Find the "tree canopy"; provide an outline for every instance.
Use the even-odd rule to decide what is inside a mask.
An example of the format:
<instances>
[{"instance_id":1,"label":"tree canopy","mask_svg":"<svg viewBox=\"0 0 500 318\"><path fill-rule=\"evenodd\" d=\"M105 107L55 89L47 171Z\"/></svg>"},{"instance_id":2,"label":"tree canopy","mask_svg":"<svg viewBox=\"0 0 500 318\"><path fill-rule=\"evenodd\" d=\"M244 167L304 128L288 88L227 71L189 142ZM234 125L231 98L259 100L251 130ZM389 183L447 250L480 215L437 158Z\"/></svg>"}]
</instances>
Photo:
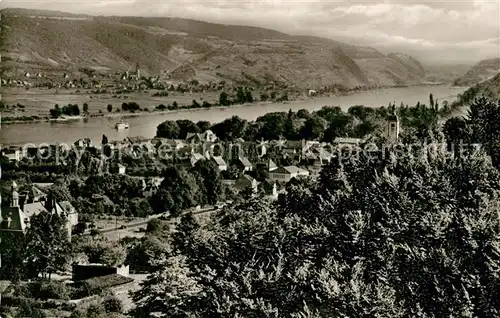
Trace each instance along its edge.
<instances>
[{"instance_id":1,"label":"tree canopy","mask_svg":"<svg viewBox=\"0 0 500 318\"><path fill-rule=\"evenodd\" d=\"M27 269L30 276L33 275L36 277L40 274L45 276L49 276L53 273L64 270L69 261L70 244L69 243L69 235L64 216L44 211L30 218L30 223L26 233L26 238L25 257Z\"/></svg>"},{"instance_id":2,"label":"tree canopy","mask_svg":"<svg viewBox=\"0 0 500 318\"><path fill-rule=\"evenodd\" d=\"M287 194L280 197L278 204L274 205L261 198L250 199L230 207L213 217L208 225L191 227L182 238L183 246L178 246L136 294L134 299L142 313L160 312L162 317L333 317L427 317L476 316L491 317L500 315L500 302L496 297L500 292L500 220L499 215L500 175L483 155L452 158L445 148L438 148L433 152L416 152L410 149L412 155L399 156L394 148L380 150L372 150L346 160L335 160L323 170L318 180L291 184Z\"/></svg>"}]
</instances>

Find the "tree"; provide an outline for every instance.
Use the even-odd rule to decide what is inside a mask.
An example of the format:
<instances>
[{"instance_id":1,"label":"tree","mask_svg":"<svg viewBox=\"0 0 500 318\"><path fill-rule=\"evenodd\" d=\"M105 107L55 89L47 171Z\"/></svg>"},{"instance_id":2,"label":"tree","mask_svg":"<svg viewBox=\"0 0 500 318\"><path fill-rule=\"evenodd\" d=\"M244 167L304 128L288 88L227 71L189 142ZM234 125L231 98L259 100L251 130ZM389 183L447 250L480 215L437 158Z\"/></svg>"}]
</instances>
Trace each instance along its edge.
<instances>
[{"instance_id":1,"label":"tree","mask_svg":"<svg viewBox=\"0 0 500 318\"><path fill-rule=\"evenodd\" d=\"M186 139L188 133L199 133L200 131L197 125L191 121L189 120L177 120L176 122L179 128L179 134L178 138L181 139Z\"/></svg>"},{"instance_id":2,"label":"tree","mask_svg":"<svg viewBox=\"0 0 500 318\"><path fill-rule=\"evenodd\" d=\"M154 235L159 235L161 236L169 233L170 229L169 225L161 220L156 218L154 218L148 222L146 229L146 233L148 233Z\"/></svg>"},{"instance_id":3,"label":"tree","mask_svg":"<svg viewBox=\"0 0 500 318\"><path fill-rule=\"evenodd\" d=\"M65 217L51 212L42 211L42 212L30 218L30 225L26 233L26 255L27 267L30 275L36 275L41 274L50 278L51 274L59 271L63 271L68 263L70 246L67 226Z\"/></svg>"},{"instance_id":4,"label":"tree","mask_svg":"<svg viewBox=\"0 0 500 318\"><path fill-rule=\"evenodd\" d=\"M25 256L25 250L26 244L24 236L18 235L18 233L4 232L1 237L0 252L1 257L0 278L1 280L20 281L26 276L26 269L23 265L23 261Z\"/></svg>"},{"instance_id":5,"label":"tree","mask_svg":"<svg viewBox=\"0 0 500 318\"><path fill-rule=\"evenodd\" d=\"M254 100L254 98L253 98L251 90L246 90L245 94L245 98L248 103L252 103Z\"/></svg>"},{"instance_id":6,"label":"tree","mask_svg":"<svg viewBox=\"0 0 500 318\"><path fill-rule=\"evenodd\" d=\"M51 117L56 118L60 117L62 114L63 113L61 108L56 104L54 108L52 109L50 109L50 113Z\"/></svg>"},{"instance_id":7,"label":"tree","mask_svg":"<svg viewBox=\"0 0 500 318\"><path fill-rule=\"evenodd\" d=\"M296 140L299 136L300 129L296 123L300 122L297 117L295 113L293 113L291 109L290 109L288 113L285 125L283 134L286 139L291 140Z\"/></svg>"},{"instance_id":8,"label":"tree","mask_svg":"<svg viewBox=\"0 0 500 318\"><path fill-rule=\"evenodd\" d=\"M180 128L177 122L168 120L164 122L159 125L158 124L156 136L157 137L161 138L178 139L180 135Z\"/></svg>"},{"instance_id":9,"label":"tree","mask_svg":"<svg viewBox=\"0 0 500 318\"><path fill-rule=\"evenodd\" d=\"M224 91L220 93L219 98L219 105L224 106L228 106L230 105L230 101L228 99L228 94Z\"/></svg>"},{"instance_id":10,"label":"tree","mask_svg":"<svg viewBox=\"0 0 500 318\"><path fill-rule=\"evenodd\" d=\"M375 111L373 108L367 107L360 105L356 105L358 106L353 106L348 109L348 114L349 114L361 120L361 121L365 121L366 120L368 116L372 115Z\"/></svg>"},{"instance_id":11,"label":"tree","mask_svg":"<svg viewBox=\"0 0 500 318\"><path fill-rule=\"evenodd\" d=\"M324 134L323 140L327 142L332 142L335 138L340 137L345 137L352 134L352 124L353 120L351 116L341 113L336 115L331 114L326 117L330 119L329 125Z\"/></svg>"},{"instance_id":12,"label":"tree","mask_svg":"<svg viewBox=\"0 0 500 318\"><path fill-rule=\"evenodd\" d=\"M434 104L434 98L432 92L429 96L429 104L432 109L433 109L435 105Z\"/></svg>"},{"instance_id":13,"label":"tree","mask_svg":"<svg viewBox=\"0 0 500 318\"><path fill-rule=\"evenodd\" d=\"M451 149L452 144L453 145L453 149L458 150L459 145L461 144L465 145L469 143L469 140L471 136L469 128L465 119L458 117L453 117L446 121L443 127L443 131Z\"/></svg>"},{"instance_id":14,"label":"tree","mask_svg":"<svg viewBox=\"0 0 500 318\"><path fill-rule=\"evenodd\" d=\"M200 132L204 132L210 129L211 127L211 123L208 121L198 121L196 124Z\"/></svg>"},{"instance_id":15,"label":"tree","mask_svg":"<svg viewBox=\"0 0 500 318\"><path fill-rule=\"evenodd\" d=\"M471 142L479 143L485 148L487 152L492 158L495 166L500 167L500 101L495 102L490 100L485 97L481 97L473 101L470 106L467 123L471 132Z\"/></svg>"},{"instance_id":16,"label":"tree","mask_svg":"<svg viewBox=\"0 0 500 318\"><path fill-rule=\"evenodd\" d=\"M232 116L232 117L223 121L212 126L211 130L221 139L225 141L233 141L237 139L245 136L245 131L248 125L247 121L237 116Z\"/></svg>"},{"instance_id":17,"label":"tree","mask_svg":"<svg viewBox=\"0 0 500 318\"><path fill-rule=\"evenodd\" d=\"M113 108L111 104L108 104L107 106L107 110L108 112L112 112Z\"/></svg>"},{"instance_id":18,"label":"tree","mask_svg":"<svg viewBox=\"0 0 500 318\"><path fill-rule=\"evenodd\" d=\"M322 137L326 127L326 121L322 118L318 116L312 116L308 119L307 119L305 123L300 132L300 138L308 140L320 140Z\"/></svg>"},{"instance_id":19,"label":"tree","mask_svg":"<svg viewBox=\"0 0 500 318\"><path fill-rule=\"evenodd\" d=\"M304 109L300 109L297 113L298 114L296 114L298 118L304 119L308 119L310 116L310 114L308 110Z\"/></svg>"},{"instance_id":20,"label":"tree","mask_svg":"<svg viewBox=\"0 0 500 318\"><path fill-rule=\"evenodd\" d=\"M88 113L88 107L89 107L88 103L84 103L83 106L83 111L84 113Z\"/></svg>"},{"instance_id":21,"label":"tree","mask_svg":"<svg viewBox=\"0 0 500 318\"><path fill-rule=\"evenodd\" d=\"M288 114L284 112L276 112L272 113L268 113L260 117L255 120L263 125L260 128L260 133L258 137L267 140L279 139L280 137L284 136L285 132L286 125L288 117Z\"/></svg>"},{"instance_id":22,"label":"tree","mask_svg":"<svg viewBox=\"0 0 500 318\"><path fill-rule=\"evenodd\" d=\"M131 215L135 217L139 217L144 218L149 216L153 214L154 212L152 208L148 199L146 198L134 197L136 198L132 198L129 202L129 210Z\"/></svg>"},{"instance_id":23,"label":"tree","mask_svg":"<svg viewBox=\"0 0 500 318\"><path fill-rule=\"evenodd\" d=\"M242 87L238 87L237 89L236 96L236 103L241 104L245 103L247 101L247 97L245 92Z\"/></svg>"},{"instance_id":24,"label":"tree","mask_svg":"<svg viewBox=\"0 0 500 318\"><path fill-rule=\"evenodd\" d=\"M163 213L169 211L172 216L177 216L184 210L194 207L199 204L200 198L200 190L195 178L193 176L183 169L175 166L170 166L163 171L162 175L164 179L161 184L159 189L151 198L151 205L156 213Z\"/></svg>"},{"instance_id":25,"label":"tree","mask_svg":"<svg viewBox=\"0 0 500 318\"><path fill-rule=\"evenodd\" d=\"M110 266L122 266L127 256L125 249L117 242L108 240L104 238L96 238L94 239L84 239L79 243L75 249L78 252L84 253L88 258L89 263L97 263L104 264Z\"/></svg>"},{"instance_id":26,"label":"tree","mask_svg":"<svg viewBox=\"0 0 500 318\"><path fill-rule=\"evenodd\" d=\"M200 108L201 106L197 101L193 99L191 107L194 108Z\"/></svg>"},{"instance_id":27,"label":"tree","mask_svg":"<svg viewBox=\"0 0 500 318\"><path fill-rule=\"evenodd\" d=\"M184 317L190 311L194 304L189 301L200 291L195 279L189 275L189 271L185 266L185 257L179 256L166 259L167 263L158 270L152 273L148 280L141 283L141 289L133 294L132 299L136 306L131 312L131 316L136 318L149 317L154 313L161 313L163 317ZM179 303L178 298L188 300L184 303Z\"/></svg>"},{"instance_id":28,"label":"tree","mask_svg":"<svg viewBox=\"0 0 500 318\"><path fill-rule=\"evenodd\" d=\"M164 257L168 252L170 248L169 237L164 233L156 232L148 232L147 236L137 240L127 245L127 256L126 263L130 265L133 270L137 272L152 272L156 269L155 264L155 260L158 260Z\"/></svg>"},{"instance_id":29,"label":"tree","mask_svg":"<svg viewBox=\"0 0 500 318\"><path fill-rule=\"evenodd\" d=\"M212 161L206 160L199 160L194 166L192 170L194 174L196 174L201 182L200 188L201 194L200 203L213 205L220 201L222 197L223 193L223 188L222 179L218 167Z\"/></svg>"}]
</instances>

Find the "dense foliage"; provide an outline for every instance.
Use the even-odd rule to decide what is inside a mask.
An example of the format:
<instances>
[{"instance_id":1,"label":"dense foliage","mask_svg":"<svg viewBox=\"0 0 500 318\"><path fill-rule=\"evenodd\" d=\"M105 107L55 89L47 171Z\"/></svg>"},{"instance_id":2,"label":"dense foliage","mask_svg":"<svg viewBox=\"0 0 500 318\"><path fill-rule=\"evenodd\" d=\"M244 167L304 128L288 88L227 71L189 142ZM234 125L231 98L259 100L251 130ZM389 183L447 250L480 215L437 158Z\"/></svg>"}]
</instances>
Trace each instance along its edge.
<instances>
[{"instance_id":1,"label":"dense foliage","mask_svg":"<svg viewBox=\"0 0 500 318\"><path fill-rule=\"evenodd\" d=\"M322 171L319 181L291 184L287 195L282 196L276 206L258 198L227 209L205 226L189 226L178 233L185 236L180 240L173 238L176 248L135 295L138 308L133 312L138 316L159 311L163 317L351 317L432 317L473 316L492 317L500 314L500 304L496 296L500 291L500 273L498 267L500 259L500 222L499 215L500 175L488 162L484 155L458 158L451 158L443 147L433 153L412 152L413 156L396 157L396 150L373 151L368 155L353 156L351 160L334 162Z\"/></svg>"}]
</instances>

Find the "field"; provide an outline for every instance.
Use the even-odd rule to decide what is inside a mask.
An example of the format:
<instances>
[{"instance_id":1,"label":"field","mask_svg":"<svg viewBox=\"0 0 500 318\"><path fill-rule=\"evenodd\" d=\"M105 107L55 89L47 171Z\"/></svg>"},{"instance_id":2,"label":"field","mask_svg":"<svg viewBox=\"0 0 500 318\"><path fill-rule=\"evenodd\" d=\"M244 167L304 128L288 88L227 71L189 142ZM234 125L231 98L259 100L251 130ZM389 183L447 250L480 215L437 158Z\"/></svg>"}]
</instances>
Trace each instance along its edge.
<instances>
[{"instance_id":1,"label":"field","mask_svg":"<svg viewBox=\"0 0 500 318\"><path fill-rule=\"evenodd\" d=\"M3 112L3 116L15 117L26 116L37 116L44 117L49 116L49 111L56 103L61 107L70 104L78 104L80 107L80 111L83 111L83 103L89 104L89 113L96 114L100 111L108 114L107 107L110 103L113 107L113 113L116 109L121 108L121 104L125 102L137 102L143 108L147 108L151 111L158 105L162 104L167 105L172 104L175 100L180 106L192 104L194 98L201 104L204 100L212 103L218 100L218 92L186 94L175 92L169 92L169 97L154 97L150 96L156 91L142 92L136 92L115 97L114 94L91 94L86 92L76 93L76 89L31 89L27 90L20 88L5 88L2 92L2 100L5 104L12 105L20 104L26 107L22 109L17 107Z\"/></svg>"}]
</instances>

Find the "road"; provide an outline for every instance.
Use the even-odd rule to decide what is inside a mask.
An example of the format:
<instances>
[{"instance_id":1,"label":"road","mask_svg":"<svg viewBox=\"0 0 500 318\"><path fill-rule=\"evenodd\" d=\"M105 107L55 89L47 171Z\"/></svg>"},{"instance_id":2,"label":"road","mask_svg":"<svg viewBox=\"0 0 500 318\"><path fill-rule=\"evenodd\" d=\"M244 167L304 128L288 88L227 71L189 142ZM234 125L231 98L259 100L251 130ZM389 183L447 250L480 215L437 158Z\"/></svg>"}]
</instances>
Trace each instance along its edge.
<instances>
[{"instance_id":1,"label":"road","mask_svg":"<svg viewBox=\"0 0 500 318\"><path fill-rule=\"evenodd\" d=\"M132 222L126 224L126 229L134 228L146 225L153 219L159 218L163 215L160 214L158 215L150 216L148 219ZM213 207L202 209L194 212L188 211L184 212L183 215L187 214L191 212L195 216L201 216L213 213L221 209ZM103 229L97 229L98 232L102 234L104 233L108 233L121 230L115 226ZM167 221L171 224L176 224L180 219L180 217ZM83 235L90 235L90 231L86 231Z\"/></svg>"}]
</instances>

